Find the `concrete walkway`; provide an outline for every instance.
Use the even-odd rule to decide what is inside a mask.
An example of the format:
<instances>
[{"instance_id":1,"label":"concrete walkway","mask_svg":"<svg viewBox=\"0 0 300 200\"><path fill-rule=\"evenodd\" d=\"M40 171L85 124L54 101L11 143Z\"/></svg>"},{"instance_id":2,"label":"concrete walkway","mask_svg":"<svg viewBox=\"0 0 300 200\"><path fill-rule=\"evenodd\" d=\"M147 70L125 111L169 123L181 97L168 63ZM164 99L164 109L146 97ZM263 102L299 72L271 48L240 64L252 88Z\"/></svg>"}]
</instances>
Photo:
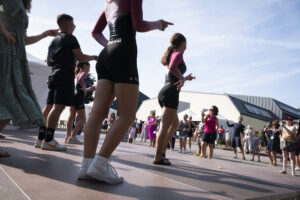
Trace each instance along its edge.
<instances>
[{"instance_id":1,"label":"concrete walkway","mask_svg":"<svg viewBox=\"0 0 300 200\"><path fill-rule=\"evenodd\" d=\"M54 199L58 200L83 199L91 200L106 199L150 199L170 199L175 200L192 199L249 199L253 198L262 199L277 199L300 198L298 191L300 191L300 176L293 177L289 174L285 175L279 174L280 168L268 165L268 158L262 157L262 163L248 161L250 156L248 154L246 161L234 160L231 151L216 149L214 158L210 160L193 156L192 153L186 154L181 154L176 151L168 152L168 157L172 162L172 166L154 166L152 162L155 149L146 146L137 141L136 144L121 143L112 156L112 162L120 175L124 176L125 182L119 185L109 185L95 181L77 181L77 176L82 158L82 152L83 146L77 145L68 145L68 152L51 152L33 148L34 139L37 133L26 131L15 130L2 132L8 137L4 140L0 140L0 145L12 155L10 158L0 158L0 199L24 199L29 198L33 200L50 200ZM59 131L56 136L59 142L63 142L65 132ZM100 146L105 135L100 138Z\"/></svg>"}]
</instances>

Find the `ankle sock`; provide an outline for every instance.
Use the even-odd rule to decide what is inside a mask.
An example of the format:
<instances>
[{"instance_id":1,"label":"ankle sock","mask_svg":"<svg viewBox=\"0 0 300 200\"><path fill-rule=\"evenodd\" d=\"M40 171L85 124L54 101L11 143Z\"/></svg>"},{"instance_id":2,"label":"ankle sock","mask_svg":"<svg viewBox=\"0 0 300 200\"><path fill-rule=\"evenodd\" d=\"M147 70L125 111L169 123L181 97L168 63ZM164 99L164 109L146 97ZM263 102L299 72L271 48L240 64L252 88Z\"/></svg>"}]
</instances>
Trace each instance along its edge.
<instances>
[{"instance_id":1,"label":"ankle sock","mask_svg":"<svg viewBox=\"0 0 300 200\"><path fill-rule=\"evenodd\" d=\"M49 128L46 129L45 140L47 142L49 142L53 140L54 136L55 129Z\"/></svg>"},{"instance_id":2,"label":"ankle sock","mask_svg":"<svg viewBox=\"0 0 300 200\"><path fill-rule=\"evenodd\" d=\"M44 140L45 138L46 131L46 127L44 126L43 126L39 128L39 132L38 139L40 140Z\"/></svg>"}]
</instances>

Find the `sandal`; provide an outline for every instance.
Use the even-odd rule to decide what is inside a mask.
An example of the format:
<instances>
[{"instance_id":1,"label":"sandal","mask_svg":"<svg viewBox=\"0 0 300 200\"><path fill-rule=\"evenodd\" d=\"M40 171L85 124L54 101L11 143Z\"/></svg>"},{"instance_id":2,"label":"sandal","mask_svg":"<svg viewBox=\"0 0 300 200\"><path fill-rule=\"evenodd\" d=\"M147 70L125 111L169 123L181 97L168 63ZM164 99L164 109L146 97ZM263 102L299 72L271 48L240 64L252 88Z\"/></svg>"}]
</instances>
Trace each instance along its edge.
<instances>
[{"instance_id":1,"label":"sandal","mask_svg":"<svg viewBox=\"0 0 300 200\"><path fill-rule=\"evenodd\" d=\"M172 164L171 163L165 159L161 159L160 161L153 161L153 164L160 165L164 165L168 166Z\"/></svg>"},{"instance_id":2,"label":"sandal","mask_svg":"<svg viewBox=\"0 0 300 200\"><path fill-rule=\"evenodd\" d=\"M5 157L10 157L9 153L8 152L4 150L0 150L0 157L4 158Z\"/></svg>"}]
</instances>

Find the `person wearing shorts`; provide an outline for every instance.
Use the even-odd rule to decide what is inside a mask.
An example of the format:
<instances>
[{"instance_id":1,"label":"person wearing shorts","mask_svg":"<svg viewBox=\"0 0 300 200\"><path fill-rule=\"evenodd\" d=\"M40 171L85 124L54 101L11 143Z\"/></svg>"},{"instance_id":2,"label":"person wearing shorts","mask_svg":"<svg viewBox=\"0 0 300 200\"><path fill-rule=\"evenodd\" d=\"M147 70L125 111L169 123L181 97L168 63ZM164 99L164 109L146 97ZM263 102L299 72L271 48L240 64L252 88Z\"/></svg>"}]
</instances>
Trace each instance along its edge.
<instances>
[{"instance_id":1,"label":"person wearing shorts","mask_svg":"<svg viewBox=\"0 0 300 200\"><path fill-rule=\"evenodd\" d=\"M219 111L217 107L216 106L212 106L209 111L209 114L205 116L204 115L203 111L202 114L202 123L204 123L204 132L202 138L202 153L201 157L208 157L206 156L206 152L207 144L209 147L209 154L208 158L211 159L213 156L213 146L215 143L215 142L217 135L217 130L219 125L217 116Z\"/></svg>"},{"instance_id":2,"label":"person wearing shorts","mask_svg":"<svg viewBox=\"0 0 300 200\"><path fill-rule=\"evenodd\" d=\"M231 124L226 120L228 127L233 127L234 129L231 140L231 147L233 148L234 154L235 154L234 159L237 159L237 147L240 148L240 149L242 153L242 159L245 160L244 149L243 151L241 140L241 135L245 134L244 133L245 126L242 124L243 118L241 115L238 119L238 123L235 123Z\"/></svg>"},{"instance_id":3,"label":"person wearing shorts","mask_svg":"<svg viewBox=\"0 0 300 200\"><path fill-rule=\"evenodd\" d=\"M97 60L98 56L91 56L83 54L80 48L80 46L76 38L73 34L75 27L73 19L70 15L62 14L57 17L57 23L61 30L61 34L54 38L50 44L48 51L47 64L52 70L48 80L48 85L49 91L48 93L47 104L43 112L47 126L40 127L39 134L34 146L37 148L41 148L44 150L61 151L65 151L66 147L58 143L54 138L54 134L61 114L66 106L72 106L73 102L75 86L74 85L76 60L84 62L88 62L92 60Z\"/></svg>"}]
</instances>

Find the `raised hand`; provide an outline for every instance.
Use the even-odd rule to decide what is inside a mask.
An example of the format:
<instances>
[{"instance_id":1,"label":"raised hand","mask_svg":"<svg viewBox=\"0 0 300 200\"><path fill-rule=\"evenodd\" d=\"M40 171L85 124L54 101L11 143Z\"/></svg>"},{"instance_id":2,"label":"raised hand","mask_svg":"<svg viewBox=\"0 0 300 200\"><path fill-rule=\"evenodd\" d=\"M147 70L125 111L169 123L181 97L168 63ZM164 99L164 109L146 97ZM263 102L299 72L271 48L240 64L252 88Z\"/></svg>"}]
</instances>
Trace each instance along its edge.
<instances>
[{"instance_id":1,"label":"raised hand","mask_svg":"<svg viewBox=\"0 0 300 200\"><path fill-rule=\"evenodd\" d=\"M193 74L190 74L184 78L187 80L192 81L194 79L195 79L197 78L191 75Z\"/></svg>"},{"instance_id":2,"label":"raised hand","mask_svg":"<svg viewBox=\"0 0 300 200\"><path fill-rule=\"evenodd\" d=\"M52 30L48 30L43 33L43 35L47 37L50 36L55 37L59 35L60 33L59 34L59 29L50 29Z\"/></svg>"},{"instance_id":3,"label":"raised hand","mask_svg":"<svg viewBox=\"0 0 300 200\"><path fill-rule=\"evenodd\" d=\"M160 20L161 22L162 27L162 31L165 31L166 28L171 25L175 25L173 23L165 21L166 20Z\"/></svg>"}]
</instances>

